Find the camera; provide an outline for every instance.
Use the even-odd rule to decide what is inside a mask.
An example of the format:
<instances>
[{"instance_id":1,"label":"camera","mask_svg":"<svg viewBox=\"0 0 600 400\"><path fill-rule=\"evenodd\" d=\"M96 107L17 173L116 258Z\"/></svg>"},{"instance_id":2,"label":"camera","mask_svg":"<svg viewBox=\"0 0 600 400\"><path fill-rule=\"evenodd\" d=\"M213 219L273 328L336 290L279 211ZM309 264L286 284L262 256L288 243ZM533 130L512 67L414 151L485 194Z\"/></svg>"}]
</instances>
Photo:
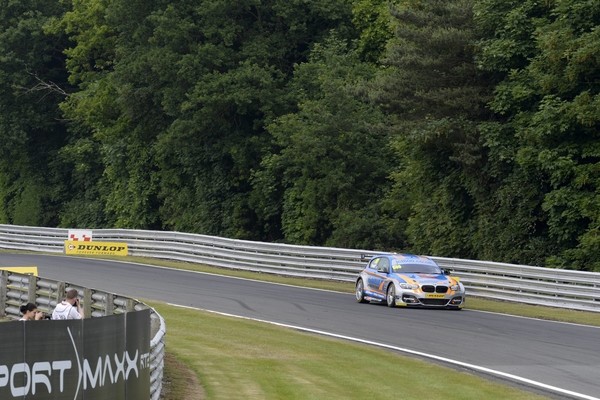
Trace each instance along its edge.
<instances>
[{"instance_id":1,"label":"camera","mask_svg":"<svg viewBox=\"0 0 600 400\"><path fill-rule=\"evenodd\" d=\"M51 316L46 313L45 313L41 311L37 311L37 314L41 314L42 316L41 320L50 320L51 318Z\"/></svg>"}]
</instances>

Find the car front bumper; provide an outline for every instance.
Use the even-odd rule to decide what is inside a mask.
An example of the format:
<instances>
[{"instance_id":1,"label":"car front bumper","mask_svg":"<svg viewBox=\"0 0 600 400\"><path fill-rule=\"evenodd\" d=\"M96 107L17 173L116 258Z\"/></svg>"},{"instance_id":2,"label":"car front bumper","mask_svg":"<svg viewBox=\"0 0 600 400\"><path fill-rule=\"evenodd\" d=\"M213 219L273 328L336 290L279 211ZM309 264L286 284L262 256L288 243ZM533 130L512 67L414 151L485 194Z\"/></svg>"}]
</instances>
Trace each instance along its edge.
<instances>
[{"instance_id":1,"label":"car front bumper","mask_svg":"<svg viewBox=\"0 0 600 400\"><path fill-rule=\"evenodd\" d=\"M402 307L420 307L443 308L463 308L465 301L465 297L464 293L443 294L418 294L411 292L399 292L395 298L395 305Z\"/></svg>"}]
</instances>

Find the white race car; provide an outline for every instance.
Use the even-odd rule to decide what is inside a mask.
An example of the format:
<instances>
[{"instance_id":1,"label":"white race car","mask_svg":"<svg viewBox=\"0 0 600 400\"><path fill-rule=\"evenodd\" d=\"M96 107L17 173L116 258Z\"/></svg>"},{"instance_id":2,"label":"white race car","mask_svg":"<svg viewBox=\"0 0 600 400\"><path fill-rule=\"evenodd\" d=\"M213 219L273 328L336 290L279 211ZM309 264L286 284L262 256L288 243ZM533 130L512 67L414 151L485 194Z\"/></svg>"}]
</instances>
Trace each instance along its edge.
<instances>
[{"instance_id":1,"label":"white race car","mask_svg":"<svg viewBox=\"0 0 600 400\"><path fill-rule=\"evenodd\" d=\"M356 281L356 299L359 303L372 302L385 303L390 307L398 306L461 309L465 302L465 288L458 278L450 275L436 264L431 258L410 254L383 254L372 257L365 268L360 273Z\"/></svg>"}]
</instances>

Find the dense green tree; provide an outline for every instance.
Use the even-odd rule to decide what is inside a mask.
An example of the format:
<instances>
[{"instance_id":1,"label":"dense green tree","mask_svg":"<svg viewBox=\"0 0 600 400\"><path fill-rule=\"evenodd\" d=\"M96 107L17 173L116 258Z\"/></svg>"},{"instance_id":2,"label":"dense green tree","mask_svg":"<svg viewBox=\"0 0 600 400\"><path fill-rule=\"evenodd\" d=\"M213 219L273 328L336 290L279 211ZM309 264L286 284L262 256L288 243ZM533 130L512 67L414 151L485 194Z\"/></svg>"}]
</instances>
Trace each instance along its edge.
<instances>
[{"instance_id":1,"label":"dense green tree","mask_svg":"<svg viewBox=\"0 0 600 400\"><path fill-rule=\"evenodd\" d=\"M292 87L298 98L299 111L278 118L269 128L281 150L263 159L263 170L255 175L255 189L266 194L267 202L258 208L264 210L260 217L272 222L280 215L285 240L292 243L325 245L341 247L382 248L399 239L393 224L387 223L381 201L390 184L387 178L389 165L393 160L382 115L375 106L369 103L365 89L365 82L372 78L377 70L373 65L360 62L358 56L343 40L334 36L315 47L308 62L297 66Z\"/></svg>"},{"instance_id":2,"label":"dense green tree","mask_svg":"<svg viewBox=\"0 0 600 400\"><path fill-rule=\"evenodd\" d=\"M80 208L88 211L84 215L64 214L62 224L97 226L105 224L118 227L139 228L159 228L157 186L153 174L155 163L153 157L152 142L158 133L169 123L161 109L160 86L161 80L153 68L155 60L161 57L147 46L148 25L147 20L157 2L128 2L96 0L83 2L74 1L72 10L55 24L55 29L63 29L76 44L66 51L71 82L80 88L63 105L64 112L71 122L71 141L61 154L65 161L73 166L72 181L77 196L67 203L65 209Z\"/></svg>"},{"instance_id":3,"label":"dense green tree","mask_svg":"<svg viewBox=\"0 0 600 400\"><path fill-rule=\"evenodd\" d=\"M546 255L554 250L548 236L547 219L541 207L545 185L541 175L535 168L526 168L518 163L519 141L512 126L513 121L508 108L516 106L524 98L516 98L497 107L498 101L502 96L496 88L496 96L492 99L491 109L497 113L493 119L480 125L481 140L487 151L488 157L482 172L486 176L483 187L488 191L477 200L477 229L473 239L476 258L536 265L543 265ZM474 3L476 26L478 30L478 49L476 57L480 70L485 73L490 84L502 86L505 78L525 66L536 51L531 39L537 23L542 21L546 8L543 2L492 1L482 0Z\"/></svg>"},{"instance_id":4,"label":"dense green tree","mask_svg":"<svg viewBox=\"0 0 600 400\"><path fill-rule=\"evenodd\" d=\"M157 25L153 39L158 43L188 43L188 47L177 51L172 68L177 72L176 80L185 91L179 92L179 98L173 102L175 118L171 126L160 135L156 147L160 170L161 215L165 226L174 229L245 238L277 237L271 226L263 226L257 218L257 211L248 203L252 188L250 182L252 171L258 168L261 159L271 151L271 139L264 127L275 117L294 107L286 92L286 85L292 75L294 64L305 61L312 44L319 41L331 28L348 29L351 9L344 1L246 1L231 3L219 1L205 1L171 8L155 16ZM163 33L173 34L172 26L182 24L188 30L175 37L161 37Z\"/></svg>"},{"instance_id":5,"label":"dense green tree","mask_svg":"<svg viewBox=\"0 0 600 400\"><path fill-rule=\"evenodd\" d=\"M63 34L47 34L44 28L48 21L65 10L60 2L0 0L0 85L3 89L0 93L0 222L29 225L54 225L58 223L58 213L64 191L62 168L56 158L59 151L66 139L66 130L57 105L63 100L67 90L63 51L67 44Z\"/></svg>"},{"instance_id":6,"label":"dense green tree","mask_svg":"<svg viewBox=\"0 0 600 400\"><path fill-rule=\"evenodd\" d=\"M71 123L73 135L62 156L74 169L72 180L79 194L67 207L84 207L91 212L85 216L64 215L63 223L101 223L130 228L165 228L237 237L260 237L262 228L256 225L254 212L248 204L250 174L270 148L270 138L263 129L268 121L294 105L286 99L285 85L291 76L294 64L305 60L311 45L333 28L349 30L350 6L343 1L246 1L233 3L211 0L201 2L127 1L94 0L87 2L74 1L70 12L54 25L56 31L64 30L75 44L66 51L71 82L80 88L62 106ZM85 174L93 186L80 179Z\"/></svg>"},{"instance_id":7,"label":"dense green tree","mask_svg":"<svg viewBox=\"0 0 600 400\"><path fill-rule=\"evenodd\" d=\"M396 163L393 173L395 190L388 195L388 203L411 208L404 212L408 219L407 231L413 251L444 256L472 256L474 251L471 237L475 230L475 207L481 184L480 170L485 163L485 153L482 147L477 124L486 114L485 105L488 88L476 70L473 43L475 33L471 1L467 0L421 2L407 0L399 2L393 11L396 26L394 37L389 43L376 99L393 119L395 135Z\"/></svg>"},{"instance_id":8,"label":"dense green tree","mask_svg":"<svg viewBox=\"0 0 600 400\"><path fill-rule=\"evenodd\" d=\"M599 270L600 242L598 234L600 203L598 198L600 158L599 135L599 101L600 5L595 2L580 0L558 0L553 2L520 1L514 10L505 10L497 16L497 11L506 2L494 1L485 2L480 14L490 27L483 45L482 67L497 73L505 73L505 79L498 85L492 108L507 119L505 132L510 133L517 144L515 161L519 169L527 171L517 184L524 190L541 192L531 210L542 210L548 238L553 244L552 251L546 253L552 265L580 269ZM510 43L516 57L498 60Z\"/></svg>"},{"instance_id":9,"label":"dense green tree","mask_svg":"<svg viewBox=\"0 0 600 400\"><path fill-rule=\"evenodd\" d=\"M358 31L358 51L363 61L378 63L385 51L387 43L393 36L393 19L390 12L393 4L398 1L382 0L357 0L353 2L353 21L354 25Z\"/></svg>"},{"instance_id":10,"label":"dense green tree","mask_svg":"<svg viewBox=\"0 0 600 400\"><path fill-rule=\"evenodd\" d=\"M282 0L225 2L221 0L112 0L30 1L0 0L0 143L0 222L48 226L171 229L232 237L315 245L412 251L428 254L593 270L600 270L600 196L599 93L600 5L590 0L428 0L353 0Z\"/></svg>"}]
</instances>

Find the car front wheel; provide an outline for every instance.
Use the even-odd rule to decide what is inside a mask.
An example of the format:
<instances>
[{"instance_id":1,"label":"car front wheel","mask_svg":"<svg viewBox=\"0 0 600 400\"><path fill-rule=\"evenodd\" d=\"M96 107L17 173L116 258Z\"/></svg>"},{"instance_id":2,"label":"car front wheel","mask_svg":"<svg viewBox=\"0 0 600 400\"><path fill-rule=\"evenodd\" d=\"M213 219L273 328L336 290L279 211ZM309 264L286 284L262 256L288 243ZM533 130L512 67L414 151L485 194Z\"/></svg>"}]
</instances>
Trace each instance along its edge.
<instances>
[{"instance_id":1,"label":"car front wheel","mask_svg":"<svg viewBox=\"0 0 600 400\"><path fill-rule=\"evenodd\" d=\"M392 308L396 306L396 301L395 296L396 298L395 291L395 287L393 283L388 286L386 299L387 303L387 306Z\"/></svg>"},{"instance_id":2,"label":"car front wheel","mask_svg":"<svg viewBox=\"0 0 600 400\"><path fill-rule=\"evenodd\" d=\"M367 301L364 297L364 285L362 279L359 279L356 284L355 295L356 295L356 299L358 303L366 303Z\"/></svg>"}]
</instances>

